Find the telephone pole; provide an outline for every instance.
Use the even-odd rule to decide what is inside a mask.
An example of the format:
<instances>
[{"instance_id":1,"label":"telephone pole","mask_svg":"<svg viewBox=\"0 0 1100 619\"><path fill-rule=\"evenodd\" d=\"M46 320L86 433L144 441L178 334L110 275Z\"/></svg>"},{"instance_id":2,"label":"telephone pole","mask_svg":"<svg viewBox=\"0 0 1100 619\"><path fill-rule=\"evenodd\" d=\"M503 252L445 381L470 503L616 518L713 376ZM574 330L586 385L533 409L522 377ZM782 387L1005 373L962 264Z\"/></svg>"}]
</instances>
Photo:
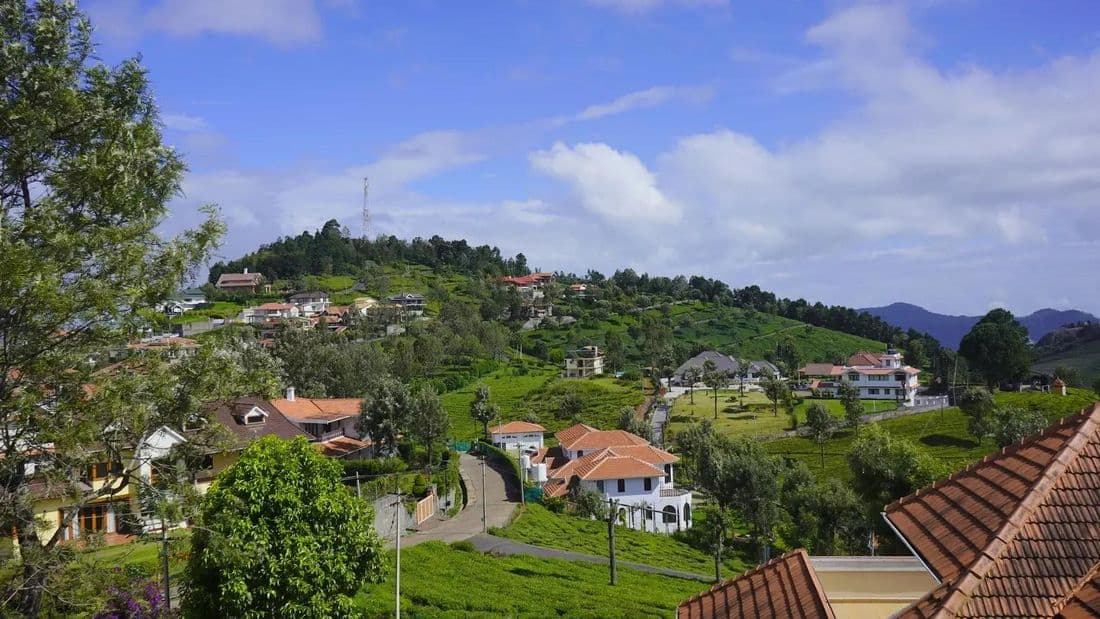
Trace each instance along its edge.
<instances>
[{"instance_id":1,"label":"telephone pole","mask_svg":"<svg viewBox=\"0 0 1100 619\"><path fill-rule=\"evenodd\" d=\"M395 571L395 615L396 619L400 619L400 584L401 562L401 534L402 530L401 515L404 508L401 500L400 477L395 476L395 480L397 488L396 515L396 536L395 546L396 550Z\"/></svg>"},{"instance_id":2,"label":"telephone pole","mask_svg":"<svg viewBox=\"0 0 1100 619\"><path fill-rule=\"evenodd\" d=\"M481 467L481 482L482 490L481 497L483 516L483 533L487 533L487 514L486 485L485 470L487 455L484 448L481 449L482 454Z\"/></svg>"},{"instance_id":3,"label":"telephone pole","mask_svg":"<svg viewBox=\"0 0 1100 619\"><path fill-rule=\"evenodd\" d=\"M610 580L610 585L616 585L617 578L615 550L615 540L614 523L617 513L616 506L614 500L608 498L609 508L608 524L609 554Z\"/></svg>"}]
</instances>

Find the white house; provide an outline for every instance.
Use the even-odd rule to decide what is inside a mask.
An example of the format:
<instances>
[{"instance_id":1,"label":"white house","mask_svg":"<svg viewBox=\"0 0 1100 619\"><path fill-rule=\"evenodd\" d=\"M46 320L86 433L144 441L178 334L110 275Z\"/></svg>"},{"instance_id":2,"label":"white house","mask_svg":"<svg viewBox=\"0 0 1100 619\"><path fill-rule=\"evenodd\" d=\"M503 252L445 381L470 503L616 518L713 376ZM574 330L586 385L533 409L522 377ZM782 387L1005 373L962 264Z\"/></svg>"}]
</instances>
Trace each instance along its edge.
<instances>
[{"instance_id":1,"label":"white house","mask_svg":"<svg viewBox=\"0 0 1100 619\"><path fill-rule=\"evenodd\" d=\"M529 479L540 480L540 471L545 470L547 478L543 486L545 496L565 496L573 484L598 493L618 510L621 523L635 529L663 533L670 533L691 527L691 492L674 487L674 464L680 460L677 456L651 445L642 437L620 430L601 431L583 424L578 424L555 434L560 444L552 449L542 449L530 460Z\"/></svg>"},{"instance_id":2,"label":"white house","mask_svg":"<svg viewBox=\"0 0 1100 619\"><path fill-rule=\"evenodd\" d=\"M918 377L921 370L904 364L902 355L892 350L885 353L860 352L850 357L846 366L816 363L805 366L798 371L809 377L821 379L813 383L817 391L834 398L843 382L847 382L858 388L861 399L894 400L905 406L914 406L915 396L920 387Z\"/></svg>"},{"instance_id":3,"label":"white house","mask_svg":"<svg viewBox=\"0 0 1100 619\"><path fill-rule=\"evenodd\" d=\"M330 304L330 297L327 292L319 291L314 291L310 292L302 292L289 296L288 302L298 307L301 315L306 316L315 316L324 313L327 308Z\"/></svg>"},{"instance_id":4,"label":"white house","mask_svg":"<svg viewBox=\"0 0 1100 619\"><path fill-rule=\"evenodd\" d=\"M251 313L248 321L254 324L261 323L271 320L298 318L301 314L299 308L295 305L288 303L283 303L272 302L249 308Z\"/></svg>"},{"instance_id":5,"label":"white house","mask_svg":"<svg viewBox=\"0 0 1100 619\"><path fill-rule=\"evenodd\" d=\"M601 350L595 346L585 346L580 349L572 351L565 361L565 377L570 378L583 378L604 373L604 356Z\"/></svg>"},{"instance_id":6,"label":"white house","mask_svg":"<svg viewBox=\"0 0 1100 619\"><path fill-rule=\"evenodd\" d=\"M543 437L546 429L538 424L522 421L513 421L489 428L492 444L497 447L507 451L536 452L544 447Z\"/></svg>"}]
</instances>

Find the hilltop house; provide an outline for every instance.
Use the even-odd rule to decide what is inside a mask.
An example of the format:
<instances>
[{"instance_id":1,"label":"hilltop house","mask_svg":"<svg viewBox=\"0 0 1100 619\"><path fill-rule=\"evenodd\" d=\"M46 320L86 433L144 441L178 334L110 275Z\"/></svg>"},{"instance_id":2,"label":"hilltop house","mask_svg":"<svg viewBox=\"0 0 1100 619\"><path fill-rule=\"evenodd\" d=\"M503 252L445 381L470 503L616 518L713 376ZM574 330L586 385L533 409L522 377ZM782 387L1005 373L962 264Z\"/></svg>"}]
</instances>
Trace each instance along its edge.
<instances>
[{"instance_id":1,"label":"hilltop house","mask_svg":"<svg viewBox=\"0 0 1100 619\"><path fill-rule=\"evenodd\" d=\"M920 370L904 364L902 355L892 350L885 353L861 352L851 356L845 366L816 363L799 368L800 373L814 380L810 385L825 397L835 397L842 383L846 381L858 388L861 398L872 399L895 400L905 406L914 406L916 393L920 387L918 377Z\"/></svg>"},{"instance_id":2,"label":"hilltop house","mask_svg":"<svg viewBox=\"0 0 1100 619\"><path fill-rule=\"evenodd\" d=\"M1018 617L1075 619L1100 617L1100 484L1100 402L986 458L965 469L886 506L882 515L890 527L913 553L913 557L809 557L799 549L687 600L678 607L678 619L801 617L986 618ZM914 560L925 571L923 580L911 570Z\"/></svg>"},{"instance_id":3,"label":"hilltop house","mask_svg":"<svg viewBox=\"0 0 1100 619\"><path fill-rule=\"evenodd\" d=\"M604 371L604 354L597 346L585 346L580 349L572 351L565 360L565 378L584 378L595 375L602 375Z\"/></svg>"},{"instance_id":4,"label":"hilltop house","mask_svg":"<svg viewBox=\"0 0 1100 619\"><path fill-rule=\"evenodd\" d=\"M408 315L419 316L423 314L425 309L426 303L424 296L418 293L411 293L404 293L388 297L387 301L398 308L401 312Z\"/></svg>"},{"instance_id":5,"label":"hilltop house","mask_svg":"<svg viewBox=\"0 0 1100 619\"><path fill-rule=\"evenodd\" d=\"M302 316L315 316L324 313L330 303L330 297L327 292L319 291L311 291L309 292L300 292L290 296L288 302L298 307L299 311Z\"/></svg>"},{"instance_id":6,"label":"hilltop house","mask_svg":"<svg viewBox=\"0 0 1100 619\"><path fill-rule=\"evenodd\" d=\"M249 273L247 268L241 273L221 273L214 287L228 292L245 293L256 293L259 288L268 288L264 284L264 279L262 273Z\"/></svg>"},{"instance_id":7,"label":"hilltop house","mask_svg":"<svg viewBox=\"0 0 1100 619\"><path fill-rule=\"evenodd\" d=\"M492 445L507 451L536 452L544 447L543 436L546 431L544 427L538 424L522 421L512 421L489 428Z\"/></svg>"},{"instance_id":8,"label":"hilltop house","mask_svg":"<svg viewBox=\"0 0 1100 619\"><path fill-rule=\"evenodd\" d=\"M691 492L674 487L674 464L680 459L669 452L652 446L642 437L620 430L602 431L583 424L578 424L554 434L560 444L552 448L541 448L530 460L529 479L539 480L544 470L546 478L543 488L545 496L566 496L573 484L595 492L619 511L619 518L624 525L640 530L669 533L691 527Z\"/></svg>"},{"instance_id":9,"label":"hilltop house","mask_svg":"<svg viewBox=\"0 0 1100 619\"><path fill-rule=\"evenodd\" d=\"M527 318L542 319L553 315L553 305L545 297L544 286L553 281L553 274L544 272L539 272L523 276L511 276L498 278L501 283L513 287L518 293Z\"/></svg>"}]
</instances>

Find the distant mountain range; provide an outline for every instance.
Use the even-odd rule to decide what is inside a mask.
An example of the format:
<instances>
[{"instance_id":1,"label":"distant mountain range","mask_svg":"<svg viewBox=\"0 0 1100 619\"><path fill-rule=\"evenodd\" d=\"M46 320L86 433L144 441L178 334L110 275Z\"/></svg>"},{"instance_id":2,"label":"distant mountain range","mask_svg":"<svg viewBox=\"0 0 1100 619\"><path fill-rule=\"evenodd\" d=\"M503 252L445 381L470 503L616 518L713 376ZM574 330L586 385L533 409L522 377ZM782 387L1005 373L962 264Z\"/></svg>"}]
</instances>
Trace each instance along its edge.
<instances>
[{"instance_id":1,"label":"distant mountain range","mask_svg":"<svg viewBox=\"0 0 1100 619\"><path fill-rule=\"evenodd\" d=\"M860 309L903 329L911 328L930 334L946 346L957 348L963 336L980 320L981 316L960 316L935 313L913 304L898 302L886 306ZM1017 320L1027 328L1031 339L1037 341L1048 333L1070 323L1086 321L1098 321L1097 317L1089 313L1077 310L1057 310L1049 309L1042 309L1023 317L1017 316Z\"/></svg>"}]
</instances>

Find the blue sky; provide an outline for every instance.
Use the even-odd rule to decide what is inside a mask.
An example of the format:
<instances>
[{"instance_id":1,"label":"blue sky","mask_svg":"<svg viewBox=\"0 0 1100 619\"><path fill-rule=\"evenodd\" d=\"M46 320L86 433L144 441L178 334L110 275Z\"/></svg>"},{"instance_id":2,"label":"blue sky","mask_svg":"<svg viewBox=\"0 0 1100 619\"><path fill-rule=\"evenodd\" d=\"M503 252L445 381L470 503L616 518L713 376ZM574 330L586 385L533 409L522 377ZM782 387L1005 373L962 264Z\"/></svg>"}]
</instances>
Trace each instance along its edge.
<instances>
[{"instance_id":1,"label":"blue sky","mask_svg":"<svg viewBox=\"0 0 1100 619\"><path fill-rule=\"evenodd\" d=\"M168 228L185 226L200 203L219 203L230 229L221 255L234 258L262 242L338 219L360 235L361 181L371 178L372 233L458 237L524 254L539 268L578 271L627 267L663 274L703 273L739 286L754 283L786 295L862 307L904 300L949 313L977 313L1002 304L1017 312L1072 306L1100 313L1100 245L1093 234L1100 223L1100 4L1089 0L1052 3L971 0L907 3L747 3L719 0L582 0L481 2L332 0L90 0L81 4L93 17L107 62L140 52L150 72L170 141L185 154L191 168Z\"/></svg>"}]
</instances>

